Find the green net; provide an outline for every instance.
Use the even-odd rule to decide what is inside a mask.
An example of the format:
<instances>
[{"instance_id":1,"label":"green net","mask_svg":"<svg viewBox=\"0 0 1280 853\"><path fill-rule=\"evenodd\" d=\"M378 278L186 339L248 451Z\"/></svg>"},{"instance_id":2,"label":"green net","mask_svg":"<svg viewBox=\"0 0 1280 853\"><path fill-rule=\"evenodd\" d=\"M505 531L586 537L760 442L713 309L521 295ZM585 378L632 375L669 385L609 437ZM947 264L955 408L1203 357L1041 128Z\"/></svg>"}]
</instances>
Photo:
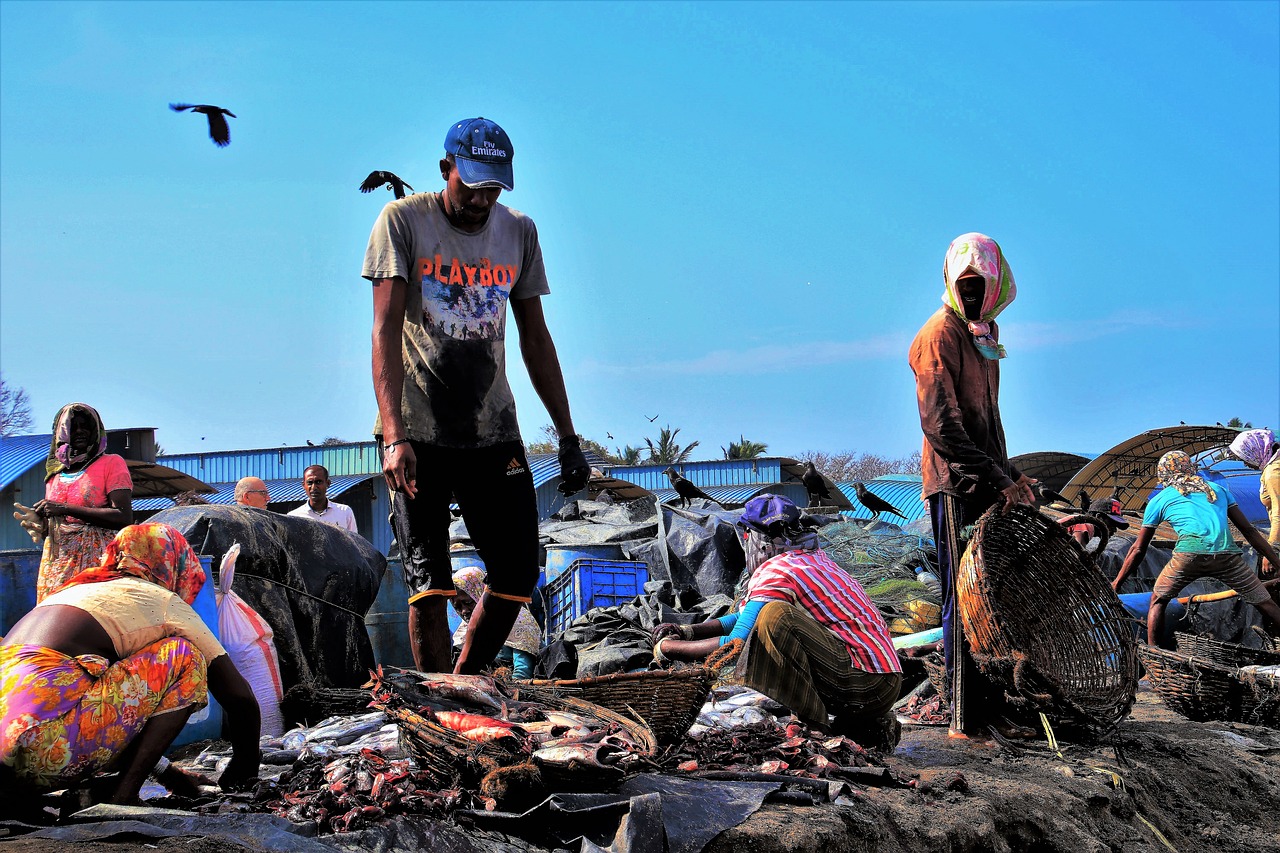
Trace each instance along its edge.
<instances>
[{"instance_id":1,"label":"green net","mask_svg":"<svg viewBox=\"0 0 1280 853\"><path fill-rule=\"evenodd\" d=\"M847 521L824 526L818 532L821 545L828 556L861 584L878 607L887 612L897 611L895 605L914 599L922 599L940 604L940 596L916 578L916 568L922 566L936 574L936 552L930 541L914 534L899 532L875 532L867 529L864 522Z\"/></svg>"}]
</instances>

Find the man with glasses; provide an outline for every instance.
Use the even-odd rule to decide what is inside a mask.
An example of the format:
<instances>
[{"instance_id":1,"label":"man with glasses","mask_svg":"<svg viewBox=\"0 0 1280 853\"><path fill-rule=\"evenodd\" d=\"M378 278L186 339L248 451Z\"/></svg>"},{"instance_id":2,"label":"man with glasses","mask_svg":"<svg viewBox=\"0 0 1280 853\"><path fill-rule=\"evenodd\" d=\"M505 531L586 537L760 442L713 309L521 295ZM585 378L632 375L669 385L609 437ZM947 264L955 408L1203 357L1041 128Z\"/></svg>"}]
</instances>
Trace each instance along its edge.
<instances>
[{"instance_id":1,"label":"man with glasses","mask_svg":"<svg viewBox=\"0 0 1280 853\"><path fill-rule=\"evenodd\" d=\"M235 503L244 506L263 509L267 509L270 498L269 492L265 482L257 477L249 476L241 479L237 482L234 494Z\"/></svg>"}]
</instances>

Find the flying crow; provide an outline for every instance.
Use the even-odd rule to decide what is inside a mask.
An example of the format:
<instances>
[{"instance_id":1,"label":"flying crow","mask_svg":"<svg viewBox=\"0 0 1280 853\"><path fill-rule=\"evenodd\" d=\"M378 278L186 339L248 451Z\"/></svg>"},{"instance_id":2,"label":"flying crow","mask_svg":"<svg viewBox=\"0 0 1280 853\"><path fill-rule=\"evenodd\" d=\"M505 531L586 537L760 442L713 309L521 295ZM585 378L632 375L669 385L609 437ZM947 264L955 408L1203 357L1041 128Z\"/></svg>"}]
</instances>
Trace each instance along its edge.
<instances>
[{"instance_id":1,"label":"flying crow","mask_svg":"<svg viewBox=\"0 0 1280 853\"><path fill-rule=\"evenodd\" d=\"M668 467L662 472L668 476L674 490L679 494L682 507L687 507L691 499L700 498L719 504L690 481L679 474L674 467Z\"/></svg>"},{"instance_id":2,"label":"flying crow","mask_svg":"<svg viewBox=\"0 0 1280 853\"><path fill-rule=\"evenodd\" d=\"M824 479L818 472L813 462L809 461L802 477L802 481L809 496L808 505L809 507L830 505L831 495Z\"/></svg>"},{"instance_id":3,"label":"flying crow","mask_svg":"<svg viewBox=\"0 0 1280 853\"><path fill-rule=\"evenodd\" d=\"M655 422L658 418L660 416L654 416L651 418L647 416L645 416L647 420L651 423Z\"/></svg>"},{"instance_id":4,"label":"flying crow","mask_svg":"<svg viewBox=\"0 0 1280 853\"><path fill-rule=\"evenodd\" d=\"M178 103L169 103L169 107L175 112L190 111L205 114L208 120L210 137L217 146L222 147L229 145L230 139L229 126L224 116L237 117L233 113L221 107L204 104L197 105Z\"/></svg>"},{"instance_id":5,"label":"flying crow","mask_svg":"<svg viewBox=\"0 0 1280 853\"><path fill-rule=\"evenodd\" d=\"M386 171L373 171L368 175L359 188L362 193L369 193L385 185L386 189L391 190L394 194L396 199L404 198L406 188L412 192L413 188L392 172Z\"/></svg>"},{"instance_id":6,"label":"flying crow","mask_svg":"<svg viewBox=\"0 0 1280 853\"><path fill-rule=\"evenodd\" d=\"M889 503L871 492L861 483L855 483L854 485L858 500L866 508L873 512L872 521L877 521L881 512L887 512L897 515L905 520L906 516Z\"/></svg>"}]
</instances>

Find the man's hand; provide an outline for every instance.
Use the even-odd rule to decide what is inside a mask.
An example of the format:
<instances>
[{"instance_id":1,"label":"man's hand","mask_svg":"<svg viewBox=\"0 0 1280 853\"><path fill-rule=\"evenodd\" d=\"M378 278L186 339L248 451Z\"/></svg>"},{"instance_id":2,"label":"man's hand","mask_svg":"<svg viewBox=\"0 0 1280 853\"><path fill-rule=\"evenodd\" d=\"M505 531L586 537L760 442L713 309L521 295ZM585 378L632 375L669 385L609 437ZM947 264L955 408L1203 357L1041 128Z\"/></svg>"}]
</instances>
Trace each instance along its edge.
<instances>
[{"instance_id":1,"label":"man's hand","mask_svg":"<svg viewBox=\"0 0 1280 853\"><path fill-rule=\"evenodd\" d=\"M561 482L557 490L567 496L580 492L586 485L590 477L591 470L581 449L580 440L576 434L560 438L558 456L561 469Z\"/></svg>"},{"instance_id":2,"label":"man's hand","mask_svg":"<svg viewBox=\"0 0 1280 853\"><path fill-rule=\"evenodd\" d=\"M219 778L218 785L225 792L232 792L246 789L256 781L259 771L259 763L258 756L254 755L245 756L233 753L232 757Z\"/></svg>"},{"instance_id":3,"label":"man's hand","mask_svg":"<svg viewBox=\"0 0 1280 853\"><path fill-rule=\"evenodd\" d=\"M1263 558L1260 566L1259 577L1270 579L1275 577L1277 573L1276 568L1268 559Z\"/></svg>"},{"instance_id":4,"label":"man's hand","mask_svg":"<svg viewBox=\"0 0 1280 853\"><path fill-rule=\"evenodd\" d=\"M691 630L686 632L683 626L672 623L663 623L655 627L651 632L651 644L656 645L664 639L670 638L689 639L693 639Z\"/></svg>"},{"instance_id":5,"label":"man's hand","mask_svg":"<svg viewBox=\"0 0 1280 853\"><path fill-rule=\"evenodd\" d=\"M403 492L411 499L416 497L416 456L409 442L393 442L394 446L385 446L383 453L383 466L384 478L390 490Z\"/></svg>"},{"instance_id":6,"label":"man's hand","mask_svg":"<svg viewBox=\"0 0 1280 853\"><path fill-rule=\"evenodd\" d=\"M1002 490L1001 494L1003 501L1001 512L1006 513L1016 505L1034 505L1036 498L1031 486L1038 482L1024 475L1018 480Z\"/></svg>"},{"instance_id":7,"label":"man's hand","mask_svg":"<svg viewBox=\"0 0 1280 853\"><path fill-rule=\"evenodd\" d=\"M195 799L201 796L200 786L218 786L215 781L204 775L182 770L172 763L164 772L157 777L158 781L174 795L190 799Z\"/></svg>"}]
</instances>

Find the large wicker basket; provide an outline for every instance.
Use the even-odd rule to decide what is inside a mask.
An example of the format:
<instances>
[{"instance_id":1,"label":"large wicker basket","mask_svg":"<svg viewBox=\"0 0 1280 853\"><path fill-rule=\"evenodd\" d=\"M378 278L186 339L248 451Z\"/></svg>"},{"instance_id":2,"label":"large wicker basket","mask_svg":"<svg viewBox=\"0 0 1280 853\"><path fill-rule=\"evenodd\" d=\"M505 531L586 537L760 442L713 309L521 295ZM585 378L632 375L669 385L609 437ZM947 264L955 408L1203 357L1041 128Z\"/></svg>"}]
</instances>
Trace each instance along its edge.
<instances>
[{"instance_id":1,"label":"large wicker basket","mask_svg":"<svg viewBox=\"0 0 1280 853\"><path fill-rule=\"evenodd\" d=\"M401 745L422 769L430 773L434 781L444 787L457 783L468 786L477 786L485 774L496 767L520 763L528 756L514 753L501 742L475 743L396 702L379 705L398 725ZM637 754L650 758L656 753L657 744L652 732L644 723L575 697L560 695L554 691L522 685L512 689L517 698L536 701L554 710L566 711L596 719L622 730L638 745ZM580 769L581 782L592 788L592 768L586 767Z\"/></svg>"},{"instance_id":2,"label":"large wicker basket","mask_svg":"<svg viewBox=\"0 0 1280 853\"><path fill-rule=\"evenodd\" d=\"M1256 665L1267 666L1280 663L1280 652L1256 649L1216 639L1212 637L1181 632L1175 632L1178 651L1188 655L1205 659L1222 666L1233 668Z\"/></svg>"},{"instance_id":3,"label":"large wicker basket","mask_svg":"<svg viewBox=\"0 0 1280 853\"><path fill-rule=\"evenodd\" d=\"M1167 707L1189 719L1198 721L1230 719L1233 694L1232 670L1207 660L1156 647L1140 645L1139 654L1153 688Z\"/></svg>"},{"instance_id":4,"label":"large wicker basket","mask_svg":"<svg viewBox=\"0 0 1280 853\"><path fill-rule=\"evenodd\" d=\"M706 665L616 674L572 680L541 680L530 682L534 687L552 689L565 696L572 696L639 720L649 727L661 748L680 743L695 722L722 667L728 665L742 647L740 641L725 646L708 658Z\"/></svg>"},{"instance_id":5,"label":"large wicker basket","mask_svg":"<svg viewBox=\"0 0 1280 853\"><path fill-rule=\"evenodd\" d=\"M1131 622L1112 587L1065 529L1029 507L1017 506L1004 515L994 508L984 514L962 559L957 581L957 598L967 638L977 666L1015 708L1043 712L1052 720L1100 732L1107 731L1127 715L1137 694L1138 660Z\"/></svg>"}]
</instances>

